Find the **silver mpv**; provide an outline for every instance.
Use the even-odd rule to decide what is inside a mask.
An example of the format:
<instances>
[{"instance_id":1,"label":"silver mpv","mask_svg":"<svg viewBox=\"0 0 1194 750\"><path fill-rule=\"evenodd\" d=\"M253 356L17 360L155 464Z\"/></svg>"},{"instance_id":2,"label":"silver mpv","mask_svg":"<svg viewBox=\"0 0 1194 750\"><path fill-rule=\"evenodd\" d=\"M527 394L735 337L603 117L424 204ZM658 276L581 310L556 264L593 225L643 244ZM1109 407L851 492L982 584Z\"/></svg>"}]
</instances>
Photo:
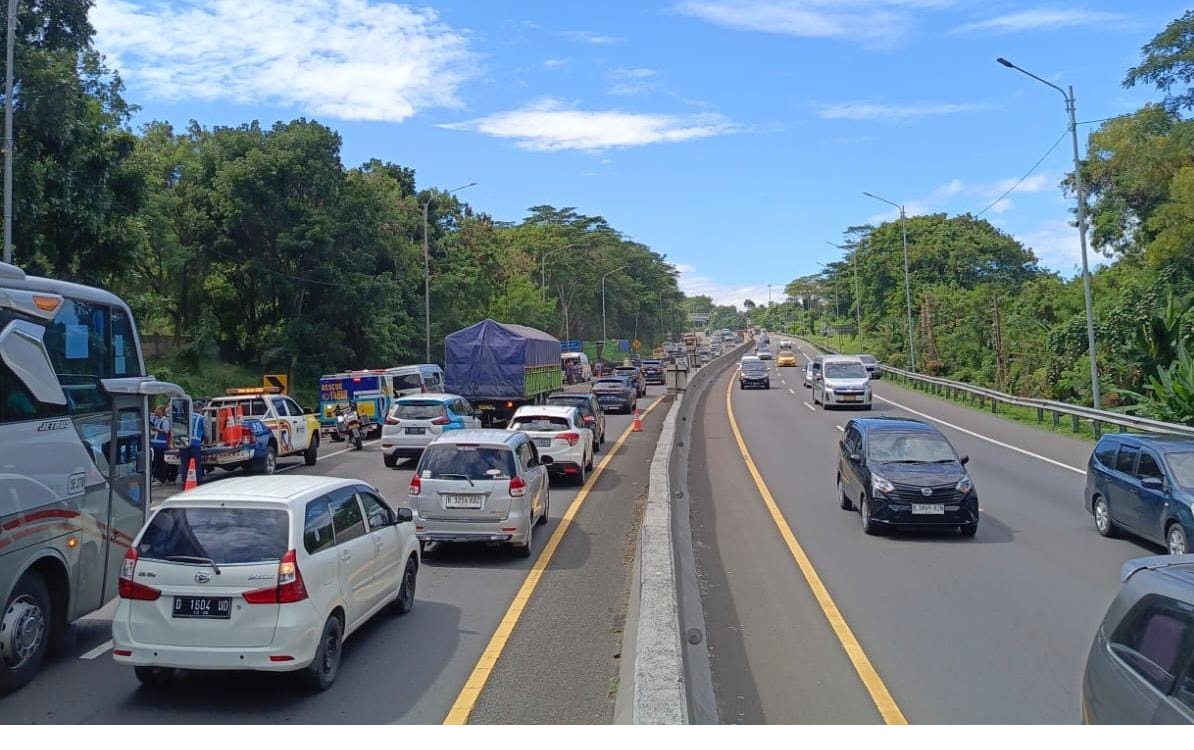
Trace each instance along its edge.
<instances>
[{"instance_id":1,"label":"silver mpv","mask_svg":"<svg viewBox=\"0 0 1194 750\"><path fill-rule=\"evenodd\" d=\"M541 458L531 440L524 433L492 429L470 429L445 433L428 445L423 452L409 486L409 505L414 515L416 535L425 549L432 542L479 542L511 544L519 556L528 557L532 554L534 526L546 523L550 506L550 491L547 467L552 461L547 457Z\"/></svg>"}]
</instances>

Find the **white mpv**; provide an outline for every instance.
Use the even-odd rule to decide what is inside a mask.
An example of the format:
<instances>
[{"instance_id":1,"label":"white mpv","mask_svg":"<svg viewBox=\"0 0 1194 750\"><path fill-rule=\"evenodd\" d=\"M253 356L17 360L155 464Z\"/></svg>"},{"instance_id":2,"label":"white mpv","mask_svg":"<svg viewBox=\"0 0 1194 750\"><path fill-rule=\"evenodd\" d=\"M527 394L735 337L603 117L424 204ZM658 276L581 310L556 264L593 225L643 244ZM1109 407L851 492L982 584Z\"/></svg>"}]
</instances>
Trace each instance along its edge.
<instances>
[{"instance_id":1,"label":"white mpv","mask_svg":"<svg viewBox=\"0 0 1194 750\"><path fill-rule=\"evenodd\" d=\"M400 615L413 607L420 556L410 508L392 509L375 488L357 480L314 476L266 477L224 479L172 497L155 510L125 556L118 581L119 602L113 620L114 659L134 666L138 680L152 686L170 681L179 669L297 671L312 688L322 690L332 685L339 667L342 641L385 607Z\"/></svg>"}]
</instances>

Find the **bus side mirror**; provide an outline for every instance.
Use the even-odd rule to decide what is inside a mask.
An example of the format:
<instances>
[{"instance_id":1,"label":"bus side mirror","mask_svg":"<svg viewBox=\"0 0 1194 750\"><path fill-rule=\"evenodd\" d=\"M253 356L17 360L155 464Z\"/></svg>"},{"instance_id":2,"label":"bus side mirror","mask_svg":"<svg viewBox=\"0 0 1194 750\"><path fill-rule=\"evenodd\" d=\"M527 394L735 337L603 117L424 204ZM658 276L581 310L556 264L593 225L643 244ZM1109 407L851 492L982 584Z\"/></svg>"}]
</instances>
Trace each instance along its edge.
<instances>
[{"instance_id":1,"label":"bus side mirror","mask_svg":"<svg viewBox=\"0 0 1194 750\"><path fill-rule=\"evenodd\" d=\"M45 327L28 321L12 320L0 334L0 356L6 365L28 389L35 399L44 404L67 405L67 398L60 384L44 343Z\"/></svg>"}]
</instances>

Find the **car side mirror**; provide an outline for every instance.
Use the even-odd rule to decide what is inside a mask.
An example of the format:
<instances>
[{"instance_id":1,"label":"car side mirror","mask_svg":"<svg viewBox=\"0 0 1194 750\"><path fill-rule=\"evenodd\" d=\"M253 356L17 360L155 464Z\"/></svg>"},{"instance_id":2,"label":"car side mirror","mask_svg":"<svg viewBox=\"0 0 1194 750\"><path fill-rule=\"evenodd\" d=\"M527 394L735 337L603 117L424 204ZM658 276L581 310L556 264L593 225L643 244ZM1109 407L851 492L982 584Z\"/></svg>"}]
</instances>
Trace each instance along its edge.
<instances>
[{"instance_id":1,"label":"car side mirror","mask_svg":"<svg viewBox=\"0 0 1194 750\"><path fill-rule=\"evenodd\" d=\"M848 457L849 462L856 465L861 465L863 461L862 455L858 453L851 453Z\"/></svg>"},{"instance_id":2,"label":"car side mirror","mask_svg":"<svg viewBox=\"0 0 1194 750\"><path fill-rule=\"evenodd\" d=\"M543 466L550 466L555 462L551 456L540 456L539 460L538 465Z\"/></svg>"},{"instance_id":3,"label":"car side mirror","mask_svg":"<svg viewBox=\"0 0 1194 750\"><path fill-rule=\"evenodd\" d=\"M396 517L395 524L409 523L413 521L413 512L411 508L407 507L402 507L396 510Z\"/></svg>"},{"instance_id":4,"label":"car side mirror","mask_svg":"<svg viewBox=\"0 0 1194 750\"><path fill-rule=\"evenodd\" d=\"M961 465L965 465L969 463L970 459L971 458L967 455L963 455L965 456L960 457L959 462Z\"/></svg>"},{"instance_id":5,"label":"car side mirror","mask_svg":"<svg viewBox=\"0 0 1194 750\"><path fill-rule=\"evenodd\" d=\"M1141 484L1144 488L1154 490L1164 490L1165 483L1163 479L1159 477L1145 477L1141 479Z\"/></svg>"}]
</instances>

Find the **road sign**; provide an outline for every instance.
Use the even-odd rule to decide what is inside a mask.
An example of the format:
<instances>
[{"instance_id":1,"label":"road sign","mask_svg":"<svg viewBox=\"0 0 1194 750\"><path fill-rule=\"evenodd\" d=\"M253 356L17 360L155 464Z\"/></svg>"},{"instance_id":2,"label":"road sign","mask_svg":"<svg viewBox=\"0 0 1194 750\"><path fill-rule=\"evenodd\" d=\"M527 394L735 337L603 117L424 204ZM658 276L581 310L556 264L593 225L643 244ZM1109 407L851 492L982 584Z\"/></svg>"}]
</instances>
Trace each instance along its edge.
<instances>
[{"instance_id":1,"label":"road sign","mask_svg":"<svg viewBox=\"0 0 1194 750\"><path fill-rule=\"evenodd\" d=\"M641 346L641 342L637 339L634 339L631 345L634 350L638 350Z\"/></svg>"},{"instance_id":2,"label":"road sign","mask_svg":"<svg viewBox=\"0 0 1194 750\"><path fill-rule=\"evenodd\" d=\"M263 376L262 388L276 388L278 393L282 395L288 395L288 376L284 374L268 374Z\"/></svg>"},{"instance_id":3,"label":"road sign","mask_svg":"<svg viewBox=\"0 0 1194 750\"><path fill-rule=\"evenodd\" d=\"M582 351L582 340L566 340L561 342L561 351L567 353L578 352Z\"/></svg>"}]
</instances>

